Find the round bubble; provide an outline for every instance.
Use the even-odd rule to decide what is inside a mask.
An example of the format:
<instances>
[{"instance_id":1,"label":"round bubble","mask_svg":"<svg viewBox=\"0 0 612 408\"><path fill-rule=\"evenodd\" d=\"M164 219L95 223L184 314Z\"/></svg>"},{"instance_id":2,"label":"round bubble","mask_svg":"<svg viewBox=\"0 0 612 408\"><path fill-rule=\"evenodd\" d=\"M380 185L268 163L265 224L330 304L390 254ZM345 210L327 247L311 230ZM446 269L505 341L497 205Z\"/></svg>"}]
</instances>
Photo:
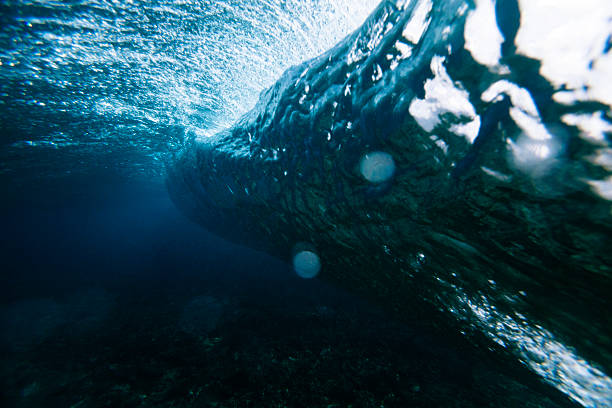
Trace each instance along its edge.
<instances>
[{"instance_id":1,"label":"round bubble","mask_svg":"<svg viewBox=\"0 0 612 408\"><path fill-rule=\"evenodd\" d=\"M560 151L560 144L551 138L547 139L535 139L524 135L518 139L516 143L511 144L511 148L513 163L517 169L534 177L537 177L546 174L554 164L557 157Z\"/></svg>"},{"instance_id":2,"label":"round bubble","mask_svg":"<svg viewBox=\"0 0 612 408\"><path fill-rule=\"evenodd\" d=\"M293 259L293 263L294 269L298 276L302 278L308 279L313 278L318 275L320 270L321 266L320 260L317 254L313 252L308 250L304 250L296 254Z\"/></svg>"},{"instance_id":3,"label":"round bubble","mask_svg":"<svg viewBox=\"0 0 612 408\"><path fill-rule=\"evenodd\" d=\"M392 156L390 154L383 152L372 152L363 156L360 165L360 172L367 181L374 183L380 183L389 180L393 175L395 171L395 163Z\"/></svg>"}]
</instances>

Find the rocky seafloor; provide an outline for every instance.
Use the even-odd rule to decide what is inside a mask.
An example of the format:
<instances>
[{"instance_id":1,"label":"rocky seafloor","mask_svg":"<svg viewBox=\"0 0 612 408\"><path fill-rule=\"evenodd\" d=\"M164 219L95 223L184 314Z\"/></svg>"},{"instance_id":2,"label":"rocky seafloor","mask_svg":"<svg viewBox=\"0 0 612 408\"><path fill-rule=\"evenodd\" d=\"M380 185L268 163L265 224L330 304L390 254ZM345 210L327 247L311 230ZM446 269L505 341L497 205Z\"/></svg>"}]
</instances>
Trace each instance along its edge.
<instances>
[{"instance_id":1,"label":"rocky seafloor","mask_svg":"<svg viewBox=\"0 0 612 408\"><path fill-rule=\"evenodd\" d=\"M421 327L389 320L383 312L351 296L317 282L296 281L292 279L274 281L240 277L212 280L195 277L172 279L167 277L143 281L136 279L103 289L89 289L82 295L74 294L43 302L22 302L3 309L3 345L0 357L0 406L7 407L432 407L559 407L572 406L565 396L540 382L536 377L523 377L526 370L502 371L489 360L486 352L458 348ZM24 317L24 304L29 305L29 327L36 323L46 329L25 333L10 315L17 310ZM50 301L59 305L49 314Z\"/></svg>"}]
</instances>

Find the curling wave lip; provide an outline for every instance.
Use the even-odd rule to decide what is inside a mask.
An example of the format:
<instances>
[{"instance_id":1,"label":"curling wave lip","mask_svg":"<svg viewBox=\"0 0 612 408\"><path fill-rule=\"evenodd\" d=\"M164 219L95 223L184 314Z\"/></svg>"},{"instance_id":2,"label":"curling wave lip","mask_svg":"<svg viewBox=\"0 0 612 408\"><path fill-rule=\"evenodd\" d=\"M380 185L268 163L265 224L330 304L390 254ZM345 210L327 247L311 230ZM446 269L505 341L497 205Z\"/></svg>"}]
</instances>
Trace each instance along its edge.
<instances>
[{"instance_id":1,"label":"curling wave lip","mask_svg":"<svg viewBox=\"0 0 612 408\"><path fill-rule=\"evenodd\" d=\"M605 179L611 172L591 160L602 147L589 141L559 115L602 107L598 104L564 106L553 97L558 85L539 71L539 61L521 53L514 40L524 35L522 2L498 1L494 8L486 1L471 2L422 0L414 2L383 2L359 30L319 57L287 70L274 85L262 93L258 105L232 127L212 137L192 142L169 169L168 187L177 205L202 225L220 235L291 261L296 243L308 241L317 257L317 276L374 299L403 318L414 318L447 334L463 332L482 349L495 348L501 356L509 354L583 406L604 406L612 404L612 382L603 368L612 366L612 359L605 346L612 338L602 308L609 308L612 270L610 202L591 188L592 181ZM484 45L498 47L499 53L486 53L473 35L474 20L498 27L501 37ZM380 159L368 167L371 157Z\"/></svg>"}]
</instances>

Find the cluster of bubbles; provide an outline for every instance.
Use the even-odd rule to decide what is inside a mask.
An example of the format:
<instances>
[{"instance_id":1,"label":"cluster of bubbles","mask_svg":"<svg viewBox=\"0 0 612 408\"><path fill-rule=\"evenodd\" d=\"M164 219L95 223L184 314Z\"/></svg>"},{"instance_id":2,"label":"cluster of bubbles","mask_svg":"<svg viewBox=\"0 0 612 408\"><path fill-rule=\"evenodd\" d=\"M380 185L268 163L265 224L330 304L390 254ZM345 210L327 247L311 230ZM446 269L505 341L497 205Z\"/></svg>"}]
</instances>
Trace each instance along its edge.
<instances>
[{"instance_id":1,"label":"cluster of bubbles","mask_svg":"<svg viewBox=\"0 0 612 408\"><path fill-rule=\"evenodd\" d=\"M120 2L100 0L64 3L45 0L32 2L11 0L3 2L0 24L0 121L9 139L9 147L0 151L0 160L15 173L25 166L40 166L44 161L48 172L79 168L97 162L125 173L136 172L140 166L163 172L163 162L169 151L179 150L187 137L211 134L228 126L254 105L261 91L272 84L287 68L324 51L360 25L379 1L373 0L354 2L347 0L249 0L189 1L165 0ZM69 166L58 157L71 150ZM10 160L25 155L33 160Z\"/></svg>"}]
</instances>

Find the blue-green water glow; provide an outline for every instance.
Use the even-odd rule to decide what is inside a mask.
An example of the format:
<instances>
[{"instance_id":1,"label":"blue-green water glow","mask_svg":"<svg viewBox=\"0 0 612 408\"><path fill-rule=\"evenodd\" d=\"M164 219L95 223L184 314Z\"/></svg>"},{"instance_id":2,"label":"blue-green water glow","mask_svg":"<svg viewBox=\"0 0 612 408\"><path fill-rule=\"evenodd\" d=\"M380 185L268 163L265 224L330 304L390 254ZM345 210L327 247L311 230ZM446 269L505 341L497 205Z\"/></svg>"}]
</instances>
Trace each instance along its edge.
<instances>
[{"instance_id":1,"label":"blue-green water glow","mask_svg":"<svg viewBox=\"0 0 612 408\"><path fill-rule=\"evenodd\" d=\"M435 324L464 337L469 344L517 361L575 403L588 407L612 406L611 354L612 218L612 3L605 0L562 1L500 0L244 0L197 1L11 0L0 2L0 204L10 233L4 238L8 282L19 282L19 290L8 284L2 322L8 328L0 343L27 345L74 321L88 321L97 328L117 302L107 291L96 289L60 300L33 295L53 287L52 274L60 270L92 270L91 276L125 274L134 264L158 271L186 270L203 259L218 271L224 267L215 261L217 241L205 238L206 256L196 241L203 238L180 221L165 189L166 179L177 208L219 235L264 250L287 261L301 277L327 279L342 286L375 292L384 303L387 292L431 308L445 318ZM179 319L182 332L206 338L233 306L208 292L187 303ZM86 298L94 299L96 312L66 312L88 308ZM402 319L427 319L431 316L409 316L399 307ZM33 381L22 394L35 394L38 386ZM151 201L141 207L137 195ZM235 270L251 267L238 261ZM153 245L165 255L148 252Z\"/></svg>"}]
</instances>

